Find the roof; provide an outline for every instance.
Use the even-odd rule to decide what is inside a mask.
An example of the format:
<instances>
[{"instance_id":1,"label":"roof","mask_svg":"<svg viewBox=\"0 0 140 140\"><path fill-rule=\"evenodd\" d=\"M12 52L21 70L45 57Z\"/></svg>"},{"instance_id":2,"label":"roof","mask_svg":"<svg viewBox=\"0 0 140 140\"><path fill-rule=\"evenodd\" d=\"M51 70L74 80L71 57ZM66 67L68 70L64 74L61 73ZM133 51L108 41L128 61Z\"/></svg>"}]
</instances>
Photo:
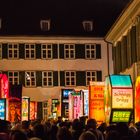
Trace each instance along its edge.
<instances>
[{"instance_id":1,"label":"roof","mask_svg":"<svg viewBox=\"0 0 140 140\"><path fill-rule=\"evenodd\" d=\"M104 37L115 21L126 6L131 0L14 0L10 1L8 0L4 0L4 1L0 6L0 16L2 19L2 27L0 30L0 35L28 35L57 36L82 36L87 37L85 36L96 37ZM50 31L41 31L40 26L40 20L42 19L50 19L51 21L51 26ZM89 20L93 21L93 31L89 32L86 32L83 28L82 22L85 20Z\"/></svg>"}]
</instances>

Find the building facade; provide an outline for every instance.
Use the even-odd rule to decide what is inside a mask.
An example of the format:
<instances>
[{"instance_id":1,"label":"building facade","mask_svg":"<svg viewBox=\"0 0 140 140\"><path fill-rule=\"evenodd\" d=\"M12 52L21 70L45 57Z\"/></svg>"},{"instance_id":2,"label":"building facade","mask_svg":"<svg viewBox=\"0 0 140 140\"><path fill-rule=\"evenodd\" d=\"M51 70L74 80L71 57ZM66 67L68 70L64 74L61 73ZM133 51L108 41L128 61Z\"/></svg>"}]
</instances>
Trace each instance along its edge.
<instances>
[{"instance_id":1,"label":"building facade","mask_svg":"<svg viewBox=\"0 0 140 140\"><path fill-rule=\"evenodd\" d=\"M135 0L131 2L123 12L115 23L110 30L106 36L106 41L107 41L113 44L113 53L114 69L114 73L119 74L119 73L124 74L130 74L133 82L134 83L138 75L140 75L140 68L139 70L140 62L139 64L140 58L140 2L139 0Z\"/></svg>"},{"instance_id":2,"label":"building facade","mask_svg":"<svg viewBox=\"0 0 140 140\"><path fill-rule=\"evenodd\" d=\"M0 72L7 74L10 83L14 85L17 84L22 84L23 88L22 95L30 97L30 101L45 101L49 99L61 99L61 89L88 89L89 81L104 81L105 77L109 74L113 73L112 58L111 54L112 50L108 43L102 38L86 37L47 37L43 36L43 37L37 36L39 37L27 36L0 36Z\"/></svg>"}]
</instances>

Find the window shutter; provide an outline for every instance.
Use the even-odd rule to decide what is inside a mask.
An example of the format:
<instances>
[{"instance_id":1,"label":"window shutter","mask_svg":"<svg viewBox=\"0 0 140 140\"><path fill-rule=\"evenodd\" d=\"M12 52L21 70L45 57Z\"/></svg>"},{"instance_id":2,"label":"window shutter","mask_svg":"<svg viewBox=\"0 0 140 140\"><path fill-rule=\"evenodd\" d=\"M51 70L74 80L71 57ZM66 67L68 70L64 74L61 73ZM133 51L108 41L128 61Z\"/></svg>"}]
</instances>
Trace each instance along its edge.
<instances>
[{"instance_id":1,"label":"window shutter","mask_svg":"<svg viewBox=\"0 0 140 140\"><path fill-rule=\"evenodd\" d=\"M2 58L8 58L8 44L2 44Z\"/></svg>"},{"instance_id":2,"label":"window shutter","mask_svg":"<svg viewBox=\"0 0 140 140\"><path fill-rule=\"evenodd\" d=\"M113 60L114 72L114 74L117 74L117 66L116 68L117 65L117 61L116 63L117 60L116 55L117 57L116 52L116 48L118 47L114 46L112 50L113 52L112 51L113 56L112 54Z\"/></svg>"},{"instance_id":3,"label":"window shutter","mask_svg":"<svg viewBox=\"0 0 140 140\"><path fill-rule=\"evenodd\" d=\"M65 75L64 71L60 71L60 86L65 86Z\"/></svg>"},{"instance_id":4,"label":"window shutter","mask_svg":"<svg viewBox=\"0 0 140 140\"><path fill-rule=\"evenodd\" d=\"M122 71L126 69L127 67L127 38L128 37L124 36L121 42L121 55L122 67Z\"/></svg>"},{"instance_id":5,"label":"window shutter","mask_svg":"<svg viewBox=\"0 0 140 140\"><path fill-rule=\"evenodd\" d=\"M76 86L86 86L86 76L85 71L77 71L76 74Z\"/></svg>"},{"instance_id":6,"label":"window shutter","mask_svg":"<svg viewBox=\"0 0 140 140\"><path fill-rule=\"evenodd\" d=\"M130 67L132 63L131 49L131 43L130 30L127 35L127 55L128 53L127 57L127 61L128 67Z\"/></svg>"},{"instance_id":7,"label":"window shutter","mask_svg":"<svg viewBox=\"0 0 140 140\"><path fill-rule=\"evenodd\" d=\"M136 62L137 58L136 47L136 26L133 26L131 29L130 33L131 35L131 52L132 54L131 53L132 59L132 64Z\"/></svg>"},{"instance_id":8,"label":"window shutter","mask_svg":"<svg viewBox=\"0 0 140 140\"><path fill-rule=\"evenodd\" d=\"M82 59L85 59L85 44L75 44L75 58L80 59L78 58Z\"/></svg>"},{"instance_id":9,"label":"window shutter","mask_svg":"<svg viewBox=\"0 0 140 140\"><path fill-rule=\"evenodd\" d=\"M97 71L97 81L102 81L102 71Z\"/></svg>"},{"instance_id":10,"label":"window shutter","mask_svg":"<svg viewBox=\"0 0 140 140\"><path fill-rule=\"evenodd\" d=\"M101 44L96 44L96 58L99 59L101 58Z\"/></svg>"},{"instance_id":11,"label":"window shutter","mask_svg":"<svg viewBox=\"0 0 140 140\"><path fill-rule=\"evenodd\" d=\"M42 86L42 72L41 71L37 71L36 74L36 85L38 86Z\"/></svg>"},{"instance_id":12,"label":"window shutter","mask_svg":"<svg viewBox=\"0 0 140 140\"><path fill-rule=\"evenodd\" d=\"M25 71L20 71L19 74L19 83L25 86Z\"/></svg>"},{"instance_id":13,"label":"window shutter","mask_svg":"<svg viewBox=\"0 0 140 140\"><path fill-rule=\"evenodd\" d=\"M139 16L139 20L136 26L136 35L137 39L136 37L137 42L136 40L137 44L136 42L137 45L136 48L137 46L137 52L136 50L137 54L137 61L140 61L140 18Z\"/></svg>"},{"instance_id":14,"label":"window shutter","mask_svg":"<svg viewBox=\"0 0 140 140\"><path fill-rule=\"evenodd\" d=\"M64 44L59 44L59 56L60 54L59 58L61 59L64 59Z\"/></svg>"},{"instance_id":15,"label":"window shutter","mask_svg":"<svg viewBox=\"0 0 140 140\"><path fill-rule=\"evenodd\" d=\"M58 86L58 71L54 71L53 74L53 86Z\"/></svg>"},{"instance_id":16,"label":"window shutter","mask_svg":"<svg viewBox=\"0 0 140 140\"><path fill-rule=\"evenodd\" d=\"M37 59L41 59L41 44L36 44L36 57Z\"/></svg>"},{"instance_id":17,"label":"window shutter","mask_svg":"<svg viewBox=\"0 0 140 140\"><path fill-rule=\"evenodd\" d=\"M58 58L58 48L57 44L53 44L52 46L53 58Z\"/></svg>"},{"instance_id":18,"label":"window shutter","mask_svg":"<svg viewBox=\"0 0 140 140\"><path fill-rule=\"evenodd\" d=\"M19 44L19 58L24 59L25 57L25 48L24 44Z\"/></svg>"},{"instance_id":19,"label":"window shutter","mask_svg":"<svg viewBox=\"0 0 140 140\"><path fill-rule=\"evenodd\" d=\"M121 56L121 42L117 42L116 51L116 69L117 75L122 69Z\"/></svg>"}]
</instances>

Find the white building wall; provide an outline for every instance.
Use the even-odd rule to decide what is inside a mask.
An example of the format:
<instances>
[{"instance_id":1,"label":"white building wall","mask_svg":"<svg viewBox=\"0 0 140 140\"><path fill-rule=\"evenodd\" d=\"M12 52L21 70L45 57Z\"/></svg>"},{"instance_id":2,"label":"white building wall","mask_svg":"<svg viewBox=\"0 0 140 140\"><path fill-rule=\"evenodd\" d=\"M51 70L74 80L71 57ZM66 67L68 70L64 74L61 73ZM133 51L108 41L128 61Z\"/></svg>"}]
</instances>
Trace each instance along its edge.
<instances>
[{"instance_id":1,"label":"white building wall","mask_svg":"<svg viewBox=\"0 0 140 140\"><path fill-rule=\"evenodd\" d=\"M75 44L82 43L92 43L101 44L101 59L90 60L82 59L67 60L63 59L43 60L39 59L31 60L17 59L19 60L12 60L4 59L0 60L0 67L2 71L22 71L35 70L33 71L52 70L56 71L71 70L79 71L88 70L98 70L102 71L102 78L103 82L108 74L108 72L113 73L113 69L112 52L110 45L109 48L109 55L107 55L107 43L101 38L62 38L56 39L50 38L52 39L44 38L6 38L0 38L0 42L4 43L4 42L8 43L12 42L13 43L27 43L25 42L32 43L55 43L59 44L66 43L71 43ZM23 96L29 96L31 100L38 101L43 101L48 99L49 98L55 98L60 99L60 95L61 91L62 88L75 88L77 87L61 87L57 86L59 87L47 88L38 87L36 88L29 88L23 87ZM83 88L89 88L87 87L80 87ZM109 61L108 59L109 56ZM109 67L108 65L109 62Z\"/></svg>"}]
</instances>

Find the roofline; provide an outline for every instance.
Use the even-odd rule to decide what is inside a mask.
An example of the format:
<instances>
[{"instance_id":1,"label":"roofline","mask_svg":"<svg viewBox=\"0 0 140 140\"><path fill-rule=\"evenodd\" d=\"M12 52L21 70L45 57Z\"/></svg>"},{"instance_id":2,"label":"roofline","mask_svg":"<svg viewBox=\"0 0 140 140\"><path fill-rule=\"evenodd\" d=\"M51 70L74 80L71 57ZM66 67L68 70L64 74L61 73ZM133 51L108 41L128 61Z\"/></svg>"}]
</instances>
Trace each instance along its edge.
<instances>
[{"instance_id":1,"label":"roofline","mask_svg":"<svg viewBox=\"0 0 140 140\"><path fill-rule=\"evenodd\" d=\"M128 28L129 30L132 26L133 25L134 25L136 21L136 17L139 15L140 11L140 0L135 0L131 1L123 11L116 21L115 22L107 34L106 33L105 39L106 41L111 43L114 44L115 44L116 41L120 40L120 36L121 38L122 36L127 34Z\"/></svg>"},{"instance_id":2,"label":"roofline","mask_svg":"<svg viewBox=\"0 0 140 140\"><path fill-rule=\"evenodd\" d=\"M23 43L27 42L34 43L34 42L39 43L48 42L53 43L51 42L56 43L62 43L69 42L67 43L74 42L81 42L79 43L83 42L87 43L91 42L100 41L104 41L104 38L102 37L78 37L62 36L54 36L50 37L52 36L47 37L43 36L0 36L0 41L1 43L6 42L4 43L9 42L14 42L12 43L19 42L23 42Z\"/></svg>"}]
</instances>

